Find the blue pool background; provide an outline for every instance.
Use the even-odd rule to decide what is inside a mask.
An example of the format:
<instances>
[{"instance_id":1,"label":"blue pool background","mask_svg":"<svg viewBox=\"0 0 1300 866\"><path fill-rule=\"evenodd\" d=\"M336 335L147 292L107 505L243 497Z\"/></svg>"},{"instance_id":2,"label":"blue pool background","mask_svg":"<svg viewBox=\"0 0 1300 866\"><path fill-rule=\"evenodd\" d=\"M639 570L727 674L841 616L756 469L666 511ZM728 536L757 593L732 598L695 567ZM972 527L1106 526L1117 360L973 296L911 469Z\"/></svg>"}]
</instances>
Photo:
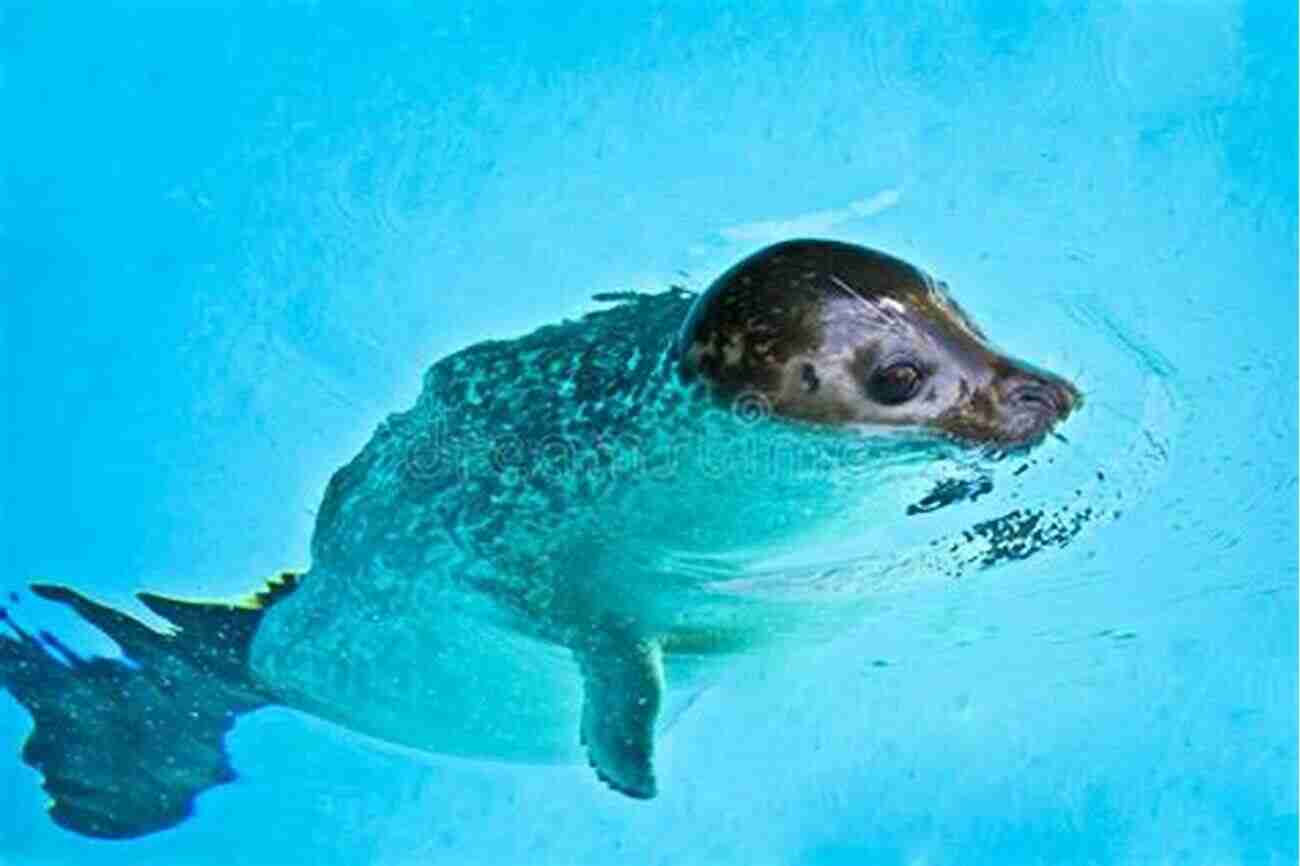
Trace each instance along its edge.
<instances>
[{"instance_id":1,"label":"blue pool background","mask_svg":"<svg viewBox=\"0 0 1300 866\"><path fill-rule=\"evenodd\" d=\"M242 720L230 742L240 781L203 796L197 817L177 830L132 843L98 843L65 834L45 820L37 775L16 758L29 720L14 701L0 698L0 864L561 863L1295 863L1296 856L1296 10L1291 2L971 3L387 4L382 11L303 1L271 11L198 4L16 4L0 10L0 82L7 107L0 243L3 257L4 591L37 579L66 581L125 607L138 587L205 596L242 593L275 568L304 565L313 511L329 474L358 449L381 417L412 402L425 365L448 350L580 312L593 291L705 284L725 265L776 236L820 234L881 246L940 274L998 340L1028 358L1058 358L1095 321L1059 311L1101 308L1176 394L1167 469L1135 508L1067 550L929 592L944 616L885 617L803 655L739 663L675 726L662 746L663 796L649 805L609 796L580 768L541 769L402 755L284 710ZM24 600L14 613L91 651L113 648L68 618ZM1119 393L1133 382L1092 377L1093 393Z\"/></svg>"}]
</instances>

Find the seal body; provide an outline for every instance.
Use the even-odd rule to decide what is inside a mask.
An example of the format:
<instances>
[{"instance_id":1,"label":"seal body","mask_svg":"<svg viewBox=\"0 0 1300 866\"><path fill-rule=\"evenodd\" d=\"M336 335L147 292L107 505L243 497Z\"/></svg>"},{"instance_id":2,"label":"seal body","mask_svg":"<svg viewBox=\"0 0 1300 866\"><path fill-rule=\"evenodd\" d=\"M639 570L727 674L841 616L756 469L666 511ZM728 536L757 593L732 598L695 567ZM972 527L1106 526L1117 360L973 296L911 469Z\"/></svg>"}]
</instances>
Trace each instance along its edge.
<instances>
[{"instance_id":1,"label":"seal body","mask_svg":"<svg viewBox=\"0 0 1300 866\"><path fill-rule=\"evenodd\" d=\"M581 755L577 731L583 697L570 650L600 616L640 609L632 596L648 594L648 569L625 557L637 544L617 541L628 523L619 507L639 485L663 486L676 471L655 461L702 409L696 389L680 382L674 367L674 338L693 297L673 291L634 298L579 321L544 328L518 340L482 343L443 359L428 370L417 405L384 421L357 458L334 474L319 511L312 546L313 565L296 593L270 610L252 645L251 669L287 702L380 737L420 749L529 761L567 761Z\"/></svg>"}]
</instances>

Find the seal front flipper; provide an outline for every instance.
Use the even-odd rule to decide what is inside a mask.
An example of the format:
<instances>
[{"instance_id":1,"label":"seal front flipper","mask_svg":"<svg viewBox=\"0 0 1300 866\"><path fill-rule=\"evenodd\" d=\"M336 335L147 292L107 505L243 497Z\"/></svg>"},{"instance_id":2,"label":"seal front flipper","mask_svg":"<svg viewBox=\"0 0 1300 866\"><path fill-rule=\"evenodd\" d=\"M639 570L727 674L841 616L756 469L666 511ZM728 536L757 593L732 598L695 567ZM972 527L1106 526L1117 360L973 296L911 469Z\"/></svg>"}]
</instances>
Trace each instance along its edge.
<instances>
[{"instance_id":1,"label":"seal front flipper","mask_svg":"<svg viewBox=\"0 0 1300 866\"><path fill-rule=\"evenodd\" d=\"M11 634L0 634L0 682L32 715L35 725L22 751L23 760L43 774L52 820L71 831L100 838L131 838L172 827L192 814L194 798L206 789L235 779L222 741L239 716L274 702L246 673L248 643L267 605L293 589L293 581L282 579L265 592L241 604L187 602L142 594L144 604L179 627L175 632L158 632L128 615L60 586L33 586L36 595L65 604L117 642L127 659L82 658L49 634L32 635L7 616L2 617Z\"/></svg>"},{"instance_id":2,"label":"seal front flipper","mask_svg":"<svg viewBox=\"0 0 1300 866\"><path fill-rule=\"evenodd\" d=\"M575 653L583 676L584 696L581 725L581 740L587 751L589 761L599 778L615 790L637 799L651 799L657 794L653 766L653 736L664 685L662 651L658 640L639 637L626 628L605 625L597 628Z\"/></svg>"}]
</instances>

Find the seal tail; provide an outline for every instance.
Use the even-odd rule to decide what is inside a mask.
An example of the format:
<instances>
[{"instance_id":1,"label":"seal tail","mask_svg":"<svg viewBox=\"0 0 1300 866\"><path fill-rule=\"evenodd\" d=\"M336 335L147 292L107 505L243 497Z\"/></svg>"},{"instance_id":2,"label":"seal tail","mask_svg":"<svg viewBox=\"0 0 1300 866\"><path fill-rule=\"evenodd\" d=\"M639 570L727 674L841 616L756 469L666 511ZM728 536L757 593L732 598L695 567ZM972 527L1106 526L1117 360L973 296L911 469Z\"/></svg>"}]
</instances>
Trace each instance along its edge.
<instances>
[{"instance_id":1,"label":"seal tail","mask_svg":"<svg viewBox=\"0 0 1300 866\"><path fill-rule=\"evenodd\" d=\"M0 622L11 634L0 633L0 683L29 711L35 725L22 750L22 759L42 774L52 819L68 830L98 838L131 838L170 828L190 816L198 793L236 778L222 742L239 716L275 702L248 674L248 655L253 635L268 606L297 588L297 574L285 573L256 595L239 603L190 602L144 592L138 596L142 603L176 627L160 632L132 617L59 585L33 585L35 595L66 605L119 644L126 660L80 656L49 633L30 634L0 608Z\"/></svg>"}]
</instances>

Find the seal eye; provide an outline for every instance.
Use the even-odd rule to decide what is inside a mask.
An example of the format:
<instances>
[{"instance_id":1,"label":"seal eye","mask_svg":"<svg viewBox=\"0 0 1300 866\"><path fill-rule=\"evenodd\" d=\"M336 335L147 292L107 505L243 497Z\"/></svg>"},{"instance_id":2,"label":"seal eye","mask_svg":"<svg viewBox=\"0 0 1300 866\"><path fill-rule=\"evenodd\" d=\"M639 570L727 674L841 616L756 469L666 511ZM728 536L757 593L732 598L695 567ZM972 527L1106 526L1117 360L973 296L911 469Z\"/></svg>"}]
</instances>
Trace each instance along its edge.
<instances>
[{"instance_id":1,"label":"seal eye","mask_svg":"<svg viewBox=\"0 0 1300 866\"><path fill-rule=\"evenodd\" d=\"M916 394L922 379L920 370L912 363L902 362L875 371L866 385L870 397L877 402L886 405L896 405L906 402Z\"/></svg>"}]
</instances>

